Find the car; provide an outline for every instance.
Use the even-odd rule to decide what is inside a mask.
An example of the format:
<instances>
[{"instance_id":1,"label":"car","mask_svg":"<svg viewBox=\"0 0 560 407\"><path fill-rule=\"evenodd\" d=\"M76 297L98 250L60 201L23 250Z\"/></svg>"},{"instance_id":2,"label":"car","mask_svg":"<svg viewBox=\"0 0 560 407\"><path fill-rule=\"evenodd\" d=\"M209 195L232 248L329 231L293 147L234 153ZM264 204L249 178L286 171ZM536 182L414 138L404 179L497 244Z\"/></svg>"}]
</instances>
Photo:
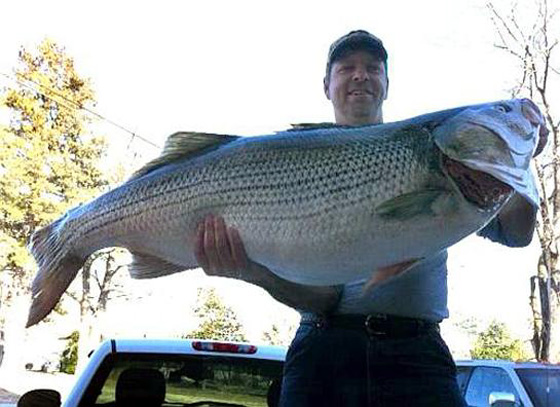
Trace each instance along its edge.
<instances>
[{"instance_id":1,"label":"car","mask_svg":"<svg viewBox=\"0 0 560 407\"><path fill-rule=\"evenodd\" d=\"M456 360L458 373L457 380L468 407L497 406L534 407L560 407L560 365L554 364L532 363L522 363L500 360Z\"/></svg>"},{"instance_id":2,"label":"car","mask_svg":"<svg viewBox=\"0 0 560 407\"><path fill-rule=\"evenodd\" d=\"M53 352L47 355L40 354L32 355L28 355L24 364L24 368L29 371L34 371L46 373L52 373L58 371L59 366L60 354L55 352Z\"/></svg>"},{"instance_id":3,"label":"car","mask_svg":"<svg viewBox=\"0 0 560 407\"><path fill-rule=\"evenodd\" d=\"M234 342L188 339L181 340L113 339L102 343L89 359L88 363L79 376L63 405L67 407L117 407L126 405L175 406L228 406L275 407L279 398L284 359L286 351L285 347ZM34 390L22 396L17 405L21 407L40 405L45 407L61 405L60 394L51 390Z\"/></svg>"}]
</instances>

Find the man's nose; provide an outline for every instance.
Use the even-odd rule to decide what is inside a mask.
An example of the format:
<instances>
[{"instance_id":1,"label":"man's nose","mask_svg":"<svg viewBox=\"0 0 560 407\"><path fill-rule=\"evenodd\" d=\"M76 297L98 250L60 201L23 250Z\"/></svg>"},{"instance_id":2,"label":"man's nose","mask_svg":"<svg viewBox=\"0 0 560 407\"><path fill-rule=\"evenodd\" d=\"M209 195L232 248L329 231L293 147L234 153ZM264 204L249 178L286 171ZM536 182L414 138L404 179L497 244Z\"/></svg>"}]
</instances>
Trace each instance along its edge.
<instances>
[{"instance_id":1,"label":"man's nose","mask_svg":"<svg viewBox=\"0 0 560 407\"><path fill-rule=\"evenodd\" d=\"M353 80L356 81L365 81L369 80L369 74L366 69L359 67L355 69L353 75Z\"/></svg>"}]
</instances>

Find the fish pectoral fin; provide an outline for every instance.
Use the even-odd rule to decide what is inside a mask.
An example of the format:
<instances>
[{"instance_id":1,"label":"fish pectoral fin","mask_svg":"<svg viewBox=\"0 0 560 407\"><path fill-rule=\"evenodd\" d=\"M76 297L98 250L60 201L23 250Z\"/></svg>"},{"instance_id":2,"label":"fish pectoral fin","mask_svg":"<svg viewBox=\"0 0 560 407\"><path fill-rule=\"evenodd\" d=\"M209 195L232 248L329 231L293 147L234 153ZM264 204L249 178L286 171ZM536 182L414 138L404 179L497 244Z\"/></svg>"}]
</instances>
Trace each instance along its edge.
<instances>
[{"instance_id":1,"label":"fish pectoral fin","mask_svg":"<svg viewBox=\"0 0 560 407\"><path fill-rule=\"evenodd\" d=\"M393 220L407 220L414 217L422 215L426 215L430 216L434 215L433 205L440 197L450 193L444 189L432 188L434 189L426 189L400 195L384 202L376 207L376 213L382 218Z\"/></svg>"},{"instance_id":2,"label":"fish pectoral fin","mask_svg":"<svg viewBox=\"0 0 560 407\"><path fill-rule=\"evenodd\" d=\"M373 288L394 277L406 272L412 268L423 259L412 259L399 263L381 268L374 273L371 278L364 286L363 290L364 294L368 292Z\"/></svg>"},{"instance_id":3,"label":"fish pectoral fin","mask_svg":"<svg viewBox=\"0 0 560 407\"><path fill-rule=\"evenodd\" d=\"M186 268L167 261L158 257L142 253L132 252L132 261L128 266L128 268L131 278L138 279L146 279L155 278L184 271Z\"/></svg>"},{"instance_id":4,"label":"fish pectoral fin","mask_svg":"<svg viewBox=\"0 0 560 407\"><path fill-rule=\"evenodd\" d=\"M176 161L201 155L219 147L219 146L227 144L240 138L240 136L225 135L199 132L177 132L168 137L163 150L160 156L149 162L134 173L130 179L138 178L151 172L156 169Z\"/></svg>"}]
</instances>

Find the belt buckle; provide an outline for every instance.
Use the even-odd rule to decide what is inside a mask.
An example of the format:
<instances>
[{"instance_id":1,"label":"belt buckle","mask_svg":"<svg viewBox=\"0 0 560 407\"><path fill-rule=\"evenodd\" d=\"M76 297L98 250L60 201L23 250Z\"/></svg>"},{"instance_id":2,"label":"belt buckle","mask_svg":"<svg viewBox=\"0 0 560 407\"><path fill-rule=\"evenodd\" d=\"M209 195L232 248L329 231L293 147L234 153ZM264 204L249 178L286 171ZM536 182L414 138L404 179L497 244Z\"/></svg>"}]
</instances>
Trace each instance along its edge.
<instances>
[{"instance_id":1,"label":"belt buckle","mask_svg":"<svg viewBox=\"0 0 560 407\"><path fill-rule=\"evenodd\" d=\"M365 321L365 328L368 334L376 336L384 336L388 334L387 329L386 325L383 330L379 326L375 327L376 323L386 323L388 319L387 315L383 314L369 314Z\"/></svg>"}]
</instances>

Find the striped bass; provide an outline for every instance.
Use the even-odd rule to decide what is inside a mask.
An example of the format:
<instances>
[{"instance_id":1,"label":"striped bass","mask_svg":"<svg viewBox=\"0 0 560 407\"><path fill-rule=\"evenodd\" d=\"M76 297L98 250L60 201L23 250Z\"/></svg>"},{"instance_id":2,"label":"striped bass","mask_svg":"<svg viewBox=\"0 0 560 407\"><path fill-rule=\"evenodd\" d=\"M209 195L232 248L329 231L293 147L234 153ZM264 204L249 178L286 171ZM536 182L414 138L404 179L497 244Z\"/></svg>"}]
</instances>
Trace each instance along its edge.
<instances>
[{"instance_id":1,"label":"striped bass","mask_svg":"<svg viewBox=\"0 0 560 407\"><path fill-rule=\"evenodd\" d=\"M448 247L485 226L499 211L515 192L537 207L540 199L528 164L536 151L543 148L546 132L544 119L538 108L528 99L515 99L446 110L392 123L354 127L333 126L295 129L267 136L249 137L180 132L170 136L161 156L141 169L124 184L88 203L70 210L58 220L33 234L30 249L38 265L38 271L32 285L32 303L27 326L41 321L54 307L90 254L102 248L117 246L127 248L133 256L128 270L133 278L153 278L197 267L194 250L198 223L211 214L223 217L227 224L238 229L250 259L265 266L281 277L301 284L334 285L371 277L381 268L422 258Z\"/></svg>"}]
</instances>

